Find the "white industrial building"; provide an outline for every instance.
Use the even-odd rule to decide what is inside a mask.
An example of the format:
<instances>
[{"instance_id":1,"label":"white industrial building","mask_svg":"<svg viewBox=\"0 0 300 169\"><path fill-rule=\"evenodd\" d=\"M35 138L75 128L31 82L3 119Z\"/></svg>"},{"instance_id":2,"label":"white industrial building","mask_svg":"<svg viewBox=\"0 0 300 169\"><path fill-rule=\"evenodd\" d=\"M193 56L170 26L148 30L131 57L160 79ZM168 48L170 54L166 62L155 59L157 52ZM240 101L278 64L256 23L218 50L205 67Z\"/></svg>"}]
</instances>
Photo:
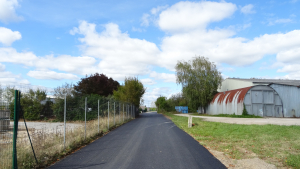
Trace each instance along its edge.
<instances>
[{"instance_id":1,"label":"white industrial building","mask_svg":"<svg viewBox=\"0 0 300 169\"><path fill-rule=\"evenodd\" d=\"M231 78L227 78L222 82L222 86L218 89L219 93L215 95L214 99L212 101L208 107L206 112L209 114L232 114L234 113L238 115L242 114L243 109L244 105L249 114L252 114L260 116L279 117L300 117L300 80L291 80L269 79L249 79Z\"/></svg>"}]
</instances>

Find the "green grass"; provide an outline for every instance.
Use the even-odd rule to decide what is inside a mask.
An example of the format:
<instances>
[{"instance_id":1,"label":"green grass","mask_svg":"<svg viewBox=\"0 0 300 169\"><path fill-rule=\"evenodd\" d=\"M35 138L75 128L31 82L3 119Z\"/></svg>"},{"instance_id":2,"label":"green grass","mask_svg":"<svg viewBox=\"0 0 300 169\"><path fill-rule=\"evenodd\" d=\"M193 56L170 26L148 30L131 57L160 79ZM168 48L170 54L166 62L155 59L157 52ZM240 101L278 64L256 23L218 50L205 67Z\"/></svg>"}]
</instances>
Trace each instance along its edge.
<instances>
[{"instance_id":1,"label":"green grass","mask_svg":"<svg viewBox=\"0 0 300 169\"><path fill-rule=\"evenodd\" d=\"M197 116L205 116L220 117L224 117L239 118L261 118L263 117L252 115L241 115L227 114L210 115L204 114L193 113L192 115Z\"/></svg>"},{"instance_id":2,"label":"green grass","mask_svg":"<svg viewBox=\"0 0 300 169\"><path fill-rule=\"evenodd\" d=\"M192 136L201 144L215 150L224 152L234 159L241 159L252 158L255 156L281 167L288 166L296 168L300 168L300 126L290 126L268 125L249 125L231 124L215 122L210 122L204 121L200 118L193 118L193 123L195 124L192 128L188 128L187 123L187 117L177 116L170 113L165 113L177 126Z\"/></svg>"}]
</instances>

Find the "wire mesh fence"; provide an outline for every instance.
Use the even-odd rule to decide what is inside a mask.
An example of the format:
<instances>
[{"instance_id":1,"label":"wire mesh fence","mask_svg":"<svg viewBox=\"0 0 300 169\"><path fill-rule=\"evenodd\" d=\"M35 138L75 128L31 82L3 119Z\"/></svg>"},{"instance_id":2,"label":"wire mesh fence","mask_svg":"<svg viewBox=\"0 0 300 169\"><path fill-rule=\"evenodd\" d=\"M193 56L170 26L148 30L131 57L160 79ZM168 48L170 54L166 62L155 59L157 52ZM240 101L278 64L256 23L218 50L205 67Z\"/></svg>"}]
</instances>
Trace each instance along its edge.
<instances>
[{"instance_id":1,"label":"wire mesh fence","mask_svg":"<svg viewBox=\"0 0 300 169\"><path fill-rule=\"evenodd\" d=\"M52 99L47 107L45 103L50 101L42 93L40 89L32 89L23 86L21 89L21 113L18 125L17 142L17 160L19 168L33 168L36 166L43 166L53 162L54 159L59 157L59 155L70 152L73 149L112 129L127 122L135 117L135 109L134 105L98 95L91 95L81 96L67 95L63 97ZM9 125L10 120L13 116L13 97L2 97L8 101L1 101L0 120L1 127L0 154L0 168L12 168L12 130L13 122ZM51 109L48 113L44 113L46 109Z\"/></svg>"},{"instance_id":2,"label":"wire mesh fence","mask_svg":"<svg viewBox=\"0 0 300 169\"><path fill-rule=\"evenodd\" d=\"M13 122L11 125L10 121L10 117L11 113L9 108L9 104L12 99L13 101L13 96L10 96L10 90L9 92L6 88L2 88L0 85L0 168L11 168L12 166L12 154L13 146L12 142L13 138Z\"/></svg>"}]
</instances>

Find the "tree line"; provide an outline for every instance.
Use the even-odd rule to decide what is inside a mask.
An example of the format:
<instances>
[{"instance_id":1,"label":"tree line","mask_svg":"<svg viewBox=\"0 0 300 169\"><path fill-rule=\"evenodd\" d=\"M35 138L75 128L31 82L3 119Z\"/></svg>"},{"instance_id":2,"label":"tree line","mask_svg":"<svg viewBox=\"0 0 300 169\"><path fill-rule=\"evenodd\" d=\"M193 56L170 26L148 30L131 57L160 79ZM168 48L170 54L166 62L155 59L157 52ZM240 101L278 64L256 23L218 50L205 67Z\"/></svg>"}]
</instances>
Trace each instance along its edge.
<instances>
[{"instance_id":1,"label":"tree line","mask_svg":"<svg viewBox=\"0 0 300 169\"><path fill-rule=\"evenodd\" d=\"M48 99L46 90L39 89L35 90L29 89L29 91L21 94L21 105L25 118L29 120L37 120L46 119L50 117L55 117L59 121L63 121L64 101L65 96L68 104L68 113L67 120L83 120L84 116L80 112L84 112L84 105L85 97L88 97L88 104L94 112L88 114L87 119L89 120L97 117L95 113L97 109L98 100L105 102L111 100L129 103L131 103L138 107L144 102L142 98L146 90L142 83L138 79L137 77L125 77L124 84L119 84L119 82L103 74L95 73L83 78L75 84L66 83L61 86L54 88L54 102ZM15 88L13 87L7 87L2 98L8 102L11 113L11 117L13 117L14 103L13 97Z\"/></svg>"}]
</instances>

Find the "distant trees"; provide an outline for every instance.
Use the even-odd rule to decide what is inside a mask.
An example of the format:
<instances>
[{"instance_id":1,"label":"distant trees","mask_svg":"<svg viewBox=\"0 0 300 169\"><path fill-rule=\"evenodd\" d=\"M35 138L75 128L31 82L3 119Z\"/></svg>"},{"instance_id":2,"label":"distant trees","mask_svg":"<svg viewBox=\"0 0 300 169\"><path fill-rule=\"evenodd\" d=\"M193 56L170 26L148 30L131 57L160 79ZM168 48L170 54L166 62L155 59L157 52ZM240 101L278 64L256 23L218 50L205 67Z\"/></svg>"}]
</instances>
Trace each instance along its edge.
<instances>
[{"instance_id":1,"label":"distant trees","mask_svg":"<svg viewBox=\"0 0 300 169\"><path fill-rule=\"evenodd\" d=\"M57 98L63 99L66 95L67 97L74 96L75 94L75 92L73 84L66 83L61 86L57 86L59 87L54 88L54 96Z\"/></svg>"},{"instance_id":2,"label":"distant trees","mask_svg":"<svg viewBox=\"0 0 300 169\"><path fill-rule=\"evenodd\" d=\"M94 75L86 76L86 77L81 79L77 84L78 85L74 85L74 89L76 93L77 94L82 95L97 94L101 96L105 96L112 95L114 90L118 90L118 88L120 85L119 83L111 78L109 78L105 75L103 74L95 73Z\"/></svg>"},{"instance_id":3,"label":"distant trees","mask_svg":"<svg viewBox=\"0 0 300 169\"><path fill-rule=\"evenodd\" d=\"M114 98L121 101L132 103L137 107L139 107L142 102L143 104L143 100L142 98L146 90L141 82L135 77L128 77L130 78L125 78L125 82L124 85L119 86L118 90L115 90L113 93Z\"/></svg>"},{"instance_id":4,"label":"distant trees","mask_svg":"<svg viewBox=\"0 0 300 169\"><path fill-rule=\"evenodd\" d=\"M168 99L166 97L162 96L158 97L155 103L158 112L169 111L175 111L175 106L187 106L188 104L186 99L183 95L182 93L178 93L173 95Z\"/></svg>"},{"instance_id":5,"label":"distant trees","mask_svg":"<svg viewBox=\"0 0 300 169\"><path fill-rule=\"evenodd\" d=\"M186 98L188 103L189 109L195 110L199 107L206 107L211 100L212 100L214 96L217 92L217 88L221 85L222 79L221 72L217 71L216 65L207 58L200 56L188 61L189 62L183 61L178 61L175 67L176 71L176 80L177 84L182 84L182 93Z\"/></svg>"},{"instance_id":6,"label":"distant trees","mask_svg":"<svg viewBox=\"0 0 300 169\"><path fill-rule=\"evenodd\" d=\"M38 90L29 89L29 91L25 93L21 93L21 97L20 101L22 109L23 114L25 119L30 120L38 120L40 119L42 114L43 114L43 109L44 109L48 106L49 108L49 105L43 105L41 102L46 99L46 97L47 95L45 90L37 89ZM11 101L9 107L11 111L11 118L13 118L14 114L13 115L14 105L14 101Z\"/></svg>"},{"instance_id":7,"label":"distant trees","mask_svg":"<svg viewBox=\"0 0 300 169\"><path fill-rule=\"evenodd\" d=\"M155 102L155 104L158 110L158 112L167 111L169 111L171 108L169 104L167 102L167 98L163 96L160 96L160 98L159 96Z\"/></svg>"}]
</instances>

